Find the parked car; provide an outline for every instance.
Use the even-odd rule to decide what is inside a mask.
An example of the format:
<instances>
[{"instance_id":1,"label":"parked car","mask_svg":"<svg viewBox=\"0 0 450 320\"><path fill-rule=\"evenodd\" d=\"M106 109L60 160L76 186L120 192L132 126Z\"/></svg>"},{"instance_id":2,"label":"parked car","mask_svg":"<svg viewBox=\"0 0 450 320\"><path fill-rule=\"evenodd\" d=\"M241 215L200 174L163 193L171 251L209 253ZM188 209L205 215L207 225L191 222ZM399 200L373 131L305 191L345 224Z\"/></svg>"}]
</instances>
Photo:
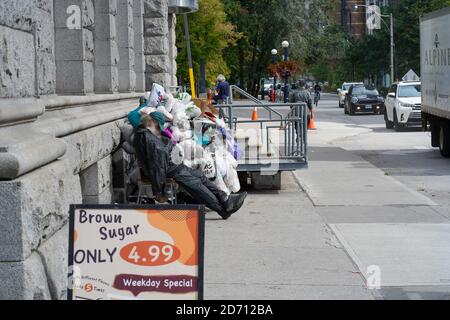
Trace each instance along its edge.
<instances>
[{"instance_id":1,"label":"parked car","mask_svg":"<svg viewBox=\"0 0 450 320\"><path fill-rule=\"evenodd\" d=\"M348 93L345 100L344 110L345 114L353 115L358 112L359 113L368 113L381 114L384 110L384 98L380 94L377 89L371 86L366 85L362 84L355 84L350 86Z\"/></svg>"},{"instance_id":2,"label":"parked car","mask_svg":"<svg viewBox=\"0 0 450 320\"><path fill-rule=\"evenodd\" d=\"M403 81L401 82L395 83L390 87L385 101L386 111L384 116L386 125L386 128L390 129L394 128L398 131L407 126L419 126L422 124L421 105L421 83L417 81L412 82L410 81Z\"/></svg>"},{"instance_id":3,"label":"parked car","mask_svg":"<svg viewBox=\"0 0 450 320\"><path fill-rule=\"evenodd\" d=\"M342 87L337 89L337 91L339 99L339 106L340 108L344 108L345 98L351 85L355 85L360 84L358 85L363 85L363 83L361 82L344 82L342 85Z\"/></svg>"},{"instance_id":4,"label":"parked car","mask_svg":"<svg viewBox=\"0 0 450 320\"><path fill-rule=\"evenodd\" d=\"M273 88L274 80L273 78L268 78L270 79L264 79L263 82L263 86L262 90L264 95L267 96L269 95L269 92L271 85Z\"/></svg>"}]
</instances>

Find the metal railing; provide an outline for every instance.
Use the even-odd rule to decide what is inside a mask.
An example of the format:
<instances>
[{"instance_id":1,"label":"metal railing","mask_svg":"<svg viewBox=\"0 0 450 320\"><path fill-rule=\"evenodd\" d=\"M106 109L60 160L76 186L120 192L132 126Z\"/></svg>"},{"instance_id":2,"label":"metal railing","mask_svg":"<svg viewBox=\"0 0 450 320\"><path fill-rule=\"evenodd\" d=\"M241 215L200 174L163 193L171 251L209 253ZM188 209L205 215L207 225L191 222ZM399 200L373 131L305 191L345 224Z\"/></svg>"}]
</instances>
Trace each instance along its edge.
<instances>
[{"instance_id":1,"label":"metal railing","mask_svg":"<svg viewBox=\"0 0 450 320\"><path fill-rule=\"evenodd\" d=\"M270 104L265 103L242 89L235 85L230 85L230 94L231 104L233 104L234 103L235 93L237 93L242 96L260 106L264 108L269 114L269 119L272 119L272 114L276 114L281 119L283 118L282 114L272 109Z\"/></svg>"},{"instance_id":2,"label":"metal railing","mask_svg":"<svg viewBox=\"0 0 450 320\"><path fill-rule=\"evenodd\" d=\"M239 118L235 116L239 109L249 110L257 106L265 107L267 104L227 105L218 105L216 106L221 112L225 121L231 129L235 130L247 124L246 128L254 128L260 133L255 136L261 140L257 143L267 146L264 151L276 150L276 154L270 159L273 161L278 161L280 170L295 170L307 165L307 127L308 109L305 103L295 103L283 104L270 104L270 108L284 108L289 107L284 116L281 112L275 111L281 115L281 119L264 119L252 120ZM238 169L240 171L253 171L260 170L264 162L264 154L258 154L254 157L247 158L240 162ZM273 139L271 134L275 130L277 139ZM264 152L258 147L259 152Z\"/></svg>"}]
</instances>

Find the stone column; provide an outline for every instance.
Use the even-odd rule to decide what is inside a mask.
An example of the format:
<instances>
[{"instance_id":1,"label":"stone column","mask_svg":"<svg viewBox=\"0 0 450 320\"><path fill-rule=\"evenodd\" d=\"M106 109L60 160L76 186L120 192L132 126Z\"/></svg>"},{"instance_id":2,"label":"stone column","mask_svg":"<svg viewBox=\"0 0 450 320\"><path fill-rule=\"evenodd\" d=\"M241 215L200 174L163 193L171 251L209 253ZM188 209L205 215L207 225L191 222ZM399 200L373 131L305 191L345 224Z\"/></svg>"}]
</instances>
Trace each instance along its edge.
<instances>
[{"instance_id":1,"label":"stone column","mask_svg":"<svg viewBox=\"0 0 450 320\"><path fill-rule=\"evenodd\" d=\"M94 8L92 0L59 0L54 2L55 40L56 68L56 90L58 94L85 94L92 93L94 88L94 43L93 39L94 17Z\"/></svg>"},{"instance_id":2,"label":"stone column","mask_svg":"<svg viewBox=\"0 0 450 320\"><path fill-rule=\"evenodd\" d=\"M145 71L144 48L144 29L143 20L144 8L142 0L134 0L133 6L134 30L135 39L134 40L135 63L136 85L135 91L139 92L145 92Z\"/></svg>"},{"instance_id":3,"label":"stone column","mask_svg":"<svg viewBox=\"0 0 450 320\"><path fill-rule=\"evenodd\" d=\"M177 70L177 65L176 60L178 52L177 50L176 43L176 15L174 14L169 14L169 20L168 18L169 26L169 57L171 65L170 66L171 86L177 86L177 76L176 78Z\"/></svg>"},{"instance_id":4,"label":"stone column","mask_svg":"<svg viewBox=\"0 0 450 320\"><path fill-rule=\"evenodd\" d=\"M119 72L118 70L119 56L117 41L116 23L117 7L117 0L95 0L95 20L94 41L95 47L94 70L94 89L96 93L111 93L118 92L119 86Z\"/></svg>"},{"instance_id":5,"label":"stone column","mask_svg":"<svg viewBox=\"0 0 450 320\"><path fill-rule=\"evenodd\" d=\"M145 74L146 78L146 90L151 90L152 84L156 82L164 86L171 86L171 79L170 75L171 65L169 55L169 44L168 35L169 31L168 18L168 2L165 0L144 0L144 48L146 68Z\"/></svg>"},{"instance_id":6,"label":"stone column","mask_svg":"<svg viewBox=\"0 0 450 320\"><path fill-rule=\"evenodd\" d=\"M134 0L118 0L117 30L119 53L119 92L131 92L135 90L136 81L135 66L134 40L133 17L133 4Z\"/></svg>"}]
</instances>

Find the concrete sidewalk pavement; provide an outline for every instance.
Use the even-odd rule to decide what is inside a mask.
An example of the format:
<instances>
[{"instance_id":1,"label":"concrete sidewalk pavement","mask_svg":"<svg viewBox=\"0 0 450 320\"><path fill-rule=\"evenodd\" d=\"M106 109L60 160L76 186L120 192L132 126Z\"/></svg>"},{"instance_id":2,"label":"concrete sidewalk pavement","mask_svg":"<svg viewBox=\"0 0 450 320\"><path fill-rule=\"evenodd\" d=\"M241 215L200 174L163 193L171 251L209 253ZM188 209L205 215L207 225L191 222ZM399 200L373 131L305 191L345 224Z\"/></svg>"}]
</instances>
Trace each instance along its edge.
<instances>
[{"instance_id":1,"label":"concrete sidewalk pavement","mask_svg":"<svg viewBox=\"0 0 450 320\"><path fill-rule=\"evenodd\" d=\"M291 173L284 173L283 178L283 189L278 192L251 192L243 209L227 221L217 220L213 214L207 217L205 247L205 299L373 299L374 297L369 290L365 288L365 284L355 265L351 261L325 222L315 211L314 207L297 183Z\"/></svg>"}]
</instances>

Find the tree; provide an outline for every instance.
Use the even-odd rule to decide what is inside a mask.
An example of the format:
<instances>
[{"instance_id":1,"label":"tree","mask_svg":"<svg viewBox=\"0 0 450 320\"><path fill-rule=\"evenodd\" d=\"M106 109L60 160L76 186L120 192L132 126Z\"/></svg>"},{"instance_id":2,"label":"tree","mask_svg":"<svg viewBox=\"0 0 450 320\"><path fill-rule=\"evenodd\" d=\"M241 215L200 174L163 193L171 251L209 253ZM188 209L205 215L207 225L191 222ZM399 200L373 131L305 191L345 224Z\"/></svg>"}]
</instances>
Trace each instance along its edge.
<instances>
[{"instance_id":1,"label":"tree","mask_svg":"<svg viewBox=\"0 0 450 320\"><path fill-rule=\"evenodd\" d=\"M206 79L209 84L215 83L216 78L219 73L229 77L230 70L222 55L222 50L228 47L233 47L242 35L235 31L235 27L231 23L227 22L226 14L221 0L199 0L199 11L188 15L193 63L194 72L198 78L201 58L206 60ZM183 19L178 19L176 28L178 53L177 60L178 70L177 74L187 81L188 78L188 69L186 45L183 24Z\"/></svg>"}]
</instances>

